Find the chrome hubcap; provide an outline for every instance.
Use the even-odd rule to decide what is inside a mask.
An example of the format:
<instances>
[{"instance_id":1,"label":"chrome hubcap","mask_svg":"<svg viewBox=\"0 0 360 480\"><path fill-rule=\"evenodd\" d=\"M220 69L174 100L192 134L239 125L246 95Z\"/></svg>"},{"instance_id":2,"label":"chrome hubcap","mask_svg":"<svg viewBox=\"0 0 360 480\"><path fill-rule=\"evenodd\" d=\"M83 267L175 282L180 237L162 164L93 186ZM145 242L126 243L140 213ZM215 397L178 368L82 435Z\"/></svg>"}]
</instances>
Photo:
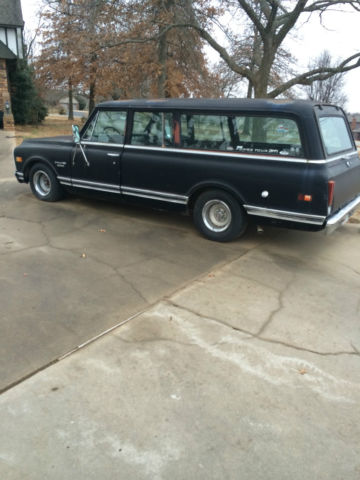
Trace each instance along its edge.
<instances>
[{"instance_id":1,"label":"chrome hubcap","mask_svg":"<svg viewBox=\"0 0 360 480\"><path fill-rule=\"evenodd\" d=\"M208 229L214 232L221 232L226 230L230 226L232 217L231 211L229 207L226 203L222 201L217 199L213 199L205 203L205 204L202 210L202 218L204 223Z\"/></svg>"},{"instance_id":2,"label":"chrome hubcap","mask_svg":"<svg viewBox=\"0 0 360 480\"><path fill-rule=\"evenodd\" d=\"M46 172L39 170L37 171L36 171L33 177L33 181L36 192L41 196L46 196L50 193L51 189L51 181L49 177Z\"/></svg>"}]
</instances>

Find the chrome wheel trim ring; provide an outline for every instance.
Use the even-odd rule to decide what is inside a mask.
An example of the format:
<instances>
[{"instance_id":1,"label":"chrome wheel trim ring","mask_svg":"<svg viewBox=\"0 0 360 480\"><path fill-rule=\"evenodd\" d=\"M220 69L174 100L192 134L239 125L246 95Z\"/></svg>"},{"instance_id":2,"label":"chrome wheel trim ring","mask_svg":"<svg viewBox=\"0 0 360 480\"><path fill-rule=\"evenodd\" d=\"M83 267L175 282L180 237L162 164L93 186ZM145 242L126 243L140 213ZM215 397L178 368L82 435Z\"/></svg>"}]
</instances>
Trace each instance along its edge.
<instances>
[{"instance_id":1,"label":"chrome wheel trim ring","mask_svg":"<svg viewBox=\"0 0 360 480\"><path fill-rule=\"evenodd\" d=\"M207 228L213 232L219 233L224 231L230 226L232 219L232 215L231 211L229 207L226 203L221 200L217 199L212 199L204 204L202 211L202 219Z\"/></svg>"},{"instance_id":2,"label":"chrome wheel trim ring","mask_svg":"<svg viewBox=\"0 0 360 480\"><path fill-rule=\"evenodd\" d=\"M34 187L36 191L40 196L44 197L48 195L51 191L51 181L49 176L46 172L41 170L37 170L34 175L33 177L33 181Z\"/></svg>"}]
</instances>

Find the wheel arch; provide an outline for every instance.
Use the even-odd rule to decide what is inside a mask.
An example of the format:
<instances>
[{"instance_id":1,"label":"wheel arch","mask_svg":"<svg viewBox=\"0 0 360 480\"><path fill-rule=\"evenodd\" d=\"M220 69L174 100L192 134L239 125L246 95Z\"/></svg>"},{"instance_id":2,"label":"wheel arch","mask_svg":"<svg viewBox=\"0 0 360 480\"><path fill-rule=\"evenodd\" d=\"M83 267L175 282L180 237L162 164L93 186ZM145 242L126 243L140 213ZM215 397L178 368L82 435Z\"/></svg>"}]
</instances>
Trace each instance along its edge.
<instances>
[{"instance_id":1,"label":"wheel arch","mask_svg":"<svg viewBox=\"0 0 360 480\"><path fill-rule=\"evenodd\" d=\"M207 181L196 185L192 188L189 194L188 207L189 212L192 212L197 199L198 199L201 194L207 191L214 190L221 190L230 194L240 203L241 207L246 203L243 197L239 191L234 187L229 184L216 181Z\"/></svg>"},{"instance_id":2,"label":"wheel arch","mask_svg":"<svg viewBox=\"0 0 360 480\"><path fill-rule=\"evenodd\" d=\"M57 172L53 165L50 161L43 157L39 156L35 156L28 159L27 160L24 166L24 171L23 169L24 175L24 180L27 184L29 182L30 172L32 167L36 164L44 164L51 169L56 177L57 177Z\"/></svg>"}]
</instances>

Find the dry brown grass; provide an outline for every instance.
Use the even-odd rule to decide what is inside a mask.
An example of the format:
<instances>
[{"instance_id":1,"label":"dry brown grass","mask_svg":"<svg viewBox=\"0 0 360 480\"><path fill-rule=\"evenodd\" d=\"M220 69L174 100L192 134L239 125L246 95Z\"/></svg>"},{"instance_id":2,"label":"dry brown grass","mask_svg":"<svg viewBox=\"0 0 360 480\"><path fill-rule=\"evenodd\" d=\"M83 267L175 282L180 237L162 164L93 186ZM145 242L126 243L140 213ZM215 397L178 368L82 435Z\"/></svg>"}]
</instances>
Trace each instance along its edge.
<instances>
[{"instance_id":1,"label":"dry brown grass","mask_svg":"<svg viewBox=\"0 0 360 480\"><path fill-rule=\"evenodd\" d=\"M28 125L24 126L19 125L15 127L16 139L16 144L18 145L25 139L31 138L48 137L59 135L72 135L71 124L77 124L81 125L81 120L80 118L73 120L68 120L66 116L62 116L47 116L43 123L37 126Z\"/></svg>"}]
</instances>

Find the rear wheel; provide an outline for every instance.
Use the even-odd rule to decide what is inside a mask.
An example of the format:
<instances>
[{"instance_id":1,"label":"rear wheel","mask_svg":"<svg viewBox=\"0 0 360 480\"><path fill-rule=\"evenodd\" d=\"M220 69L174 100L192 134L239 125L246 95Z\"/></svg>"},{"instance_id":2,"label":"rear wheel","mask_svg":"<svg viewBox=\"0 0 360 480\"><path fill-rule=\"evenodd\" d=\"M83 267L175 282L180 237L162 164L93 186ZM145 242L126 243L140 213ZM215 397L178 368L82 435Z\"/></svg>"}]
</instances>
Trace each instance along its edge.
<instances>
[{"instance_id":1,"label":"rear wheel","mask_svg":"<svg viewBox=\"0 0 360 480\"><path fill-rule=\"evenodd\" d=\"M201 194L196 201L193 213L194 222L198 230L207 238L214 241L225 242L233 240L241 235L245 232L247 225L247 221L246 214L237 200L230 194L221 190L210 190Z\"/></svg>"},{"instance_id":2,"label":"rear wheel","mask_svg":"<svg viewBox=\"0 0 360 480\"><path fill-rule=\"evenodd\" d=\"M61 199L63 196L63 191L57 179L55 174L50 167L46 166L48 165L38 163L31 168L29 177L30 185L32 191L35 196L39 199L43 201L54 202Z\"/></svg>"}]
</instances>

